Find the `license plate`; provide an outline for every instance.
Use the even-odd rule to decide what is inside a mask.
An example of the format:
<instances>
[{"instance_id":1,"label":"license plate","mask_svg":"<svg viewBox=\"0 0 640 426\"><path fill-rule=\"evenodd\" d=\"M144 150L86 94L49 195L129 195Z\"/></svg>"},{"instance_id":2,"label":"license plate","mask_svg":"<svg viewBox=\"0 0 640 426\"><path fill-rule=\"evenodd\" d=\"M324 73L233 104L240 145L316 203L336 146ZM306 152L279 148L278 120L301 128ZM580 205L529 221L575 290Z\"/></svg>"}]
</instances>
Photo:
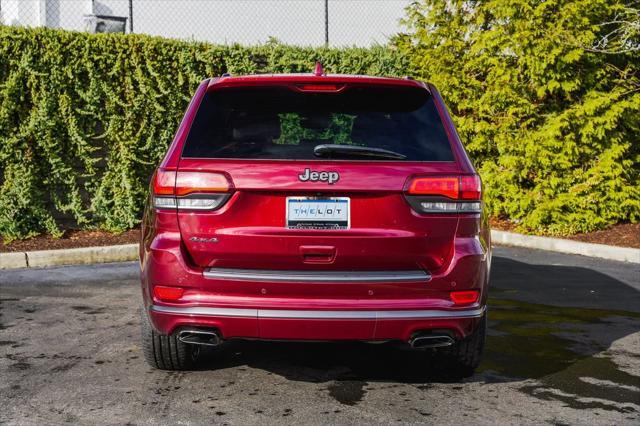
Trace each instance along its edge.
<instances>
[{"instance_id":1,"label":"license plate","mask_svg":"<svg viewBox=\"0 0 640 426\"><path fill-rule=\"evenodd\" d=\"M349 229L350 225L350 199L346 197L316 198L312 197L288 197L286 201L286 227L294 229Z\"/></svg>"}]
</instances>

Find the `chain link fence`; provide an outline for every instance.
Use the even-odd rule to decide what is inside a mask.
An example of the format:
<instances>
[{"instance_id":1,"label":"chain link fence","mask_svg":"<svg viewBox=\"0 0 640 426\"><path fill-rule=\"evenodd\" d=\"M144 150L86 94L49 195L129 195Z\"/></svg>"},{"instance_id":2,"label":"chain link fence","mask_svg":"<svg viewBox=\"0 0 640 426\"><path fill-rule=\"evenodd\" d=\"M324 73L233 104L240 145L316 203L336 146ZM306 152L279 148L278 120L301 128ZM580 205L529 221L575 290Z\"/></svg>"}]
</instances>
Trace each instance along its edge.
<instances>
[{"instance_id":1,"label":"chain link fence","mask_svg":"<svg viewBox=\"0 0 640 426\"><path fill-rule=\"evenodd\" d=\"M322 46L367 46L386 43L389 37L401 30L399 22L411 0L0 0L0 22L6 25L41 26L79 31L141 33L181 39L190 39L225 44L238 43L248 45L264 43L274 38L283 43L297 45Z\"/></svg>"}]
</instances>

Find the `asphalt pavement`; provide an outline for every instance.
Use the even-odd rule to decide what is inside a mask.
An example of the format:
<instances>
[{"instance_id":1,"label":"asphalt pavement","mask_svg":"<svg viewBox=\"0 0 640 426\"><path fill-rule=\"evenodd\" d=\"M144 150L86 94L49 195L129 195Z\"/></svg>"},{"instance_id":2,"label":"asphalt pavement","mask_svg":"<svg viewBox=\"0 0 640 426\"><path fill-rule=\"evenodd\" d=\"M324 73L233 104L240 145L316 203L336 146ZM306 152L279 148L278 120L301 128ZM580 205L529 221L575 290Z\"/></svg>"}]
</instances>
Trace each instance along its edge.
<instances>
[{"instance_id":1,"label":"asphalt pavement","mask_svg":"<svg viewBox=\"0 0 640 426\"><path fill-rule=\"evenodd\" d=\"M474 376L462 380L442 373L432 358L388 344L338 343L301 343L233 341L211 353L197 372L166 372L150 369L143 360L139 341L138 310L140 298L137 263L131 263L5 271L0 272L0 424L206 424L217 423L242 424L370 424L409 423L460 424L640 424L640 266L548 252L501 247L494 250L489 318L489 335L483 363Z\"/></svg>"}]
</instances>

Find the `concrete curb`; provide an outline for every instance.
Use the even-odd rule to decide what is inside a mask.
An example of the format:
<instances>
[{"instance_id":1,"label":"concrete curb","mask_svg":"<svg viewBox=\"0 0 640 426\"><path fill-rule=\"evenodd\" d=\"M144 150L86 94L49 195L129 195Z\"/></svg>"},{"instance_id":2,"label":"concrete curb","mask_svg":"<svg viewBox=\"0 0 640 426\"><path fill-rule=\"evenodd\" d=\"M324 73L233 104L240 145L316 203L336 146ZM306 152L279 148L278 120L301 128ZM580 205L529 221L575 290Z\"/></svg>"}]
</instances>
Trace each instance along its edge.
<instances>
[{"instance_id":1,"label":"concrete curb","mask_svg":"<svg viewBox=\"0 0 640 426\"><path fill-rule=\"evenodd\" d=\"M640 263L640 249L581 242L577 241L557 238L531 236L520 234L496 230L492 230L492 243L501 245L530 248L558 252L568 254L573 254L625 262L636 263Z\"/></svg>"},{"instance_id":2,"label":"concrete curb","mask_svg":"<svg viewBox=\"0 0 640 426\"><path fill-rule=\"evenodd\" d=\"M22 252L0 253L0 269L9 269L31 267L39 267L101 263L118 262L136 260L138 256L138 244L128 244L124 245L106 246L52 250Z\"/></svg>"},{"instance_id":3,"label":"concrete curb","mask_svg":"<svg viewBox=\"0 0 640 426\"><path fill-rule=\"evenodd\" d=\"M128 261L136 260L138 256L138 244L121 245L37 251L0 253L0 269L8 269L101 263ZM568 254L574 254L611 260L635 263L640 264L640 249L595 244L555 238L531 236L496 230L492 230L492 240L494 244L552 251Z\"/></svg>"},{"instance_id":4,"label":"concrete curb","mask_svg":"<svg viewBox=\"0 0 640 426\"><path fill-rule=\"evenodd\" d=\"M0 269L8 269L23 268L27 266L26 257L26 253L22 252L10 252L8 253L0 253Z\"/></svg>"}]
</instances>

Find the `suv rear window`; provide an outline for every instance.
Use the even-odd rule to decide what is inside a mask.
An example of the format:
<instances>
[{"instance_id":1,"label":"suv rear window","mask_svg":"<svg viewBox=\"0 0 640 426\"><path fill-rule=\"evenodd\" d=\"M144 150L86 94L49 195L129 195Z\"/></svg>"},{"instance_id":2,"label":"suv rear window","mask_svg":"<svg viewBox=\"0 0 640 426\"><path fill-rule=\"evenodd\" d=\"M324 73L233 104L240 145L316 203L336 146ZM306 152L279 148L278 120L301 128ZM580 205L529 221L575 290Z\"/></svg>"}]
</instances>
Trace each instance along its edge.
<instances>
[{"instance_id":1,"label":"suv rear window","mask_svg":"<svg viewBox=\"0 0 640 426\"><path fill-rule=\"evenodd\" d=\"M403 155L405 161L454 161L451 147L432 98L426 90L414 88L348 87L337 93L302 92L286 87L261 87L257 88L224 89L208 92L203 99L190 130L182 157L209 158L264 159L319 159L314 154L314 147L323 144L346 145L387 150ZM330 157L340 159L340 154Z\"/></svg>"}]
</instances>

